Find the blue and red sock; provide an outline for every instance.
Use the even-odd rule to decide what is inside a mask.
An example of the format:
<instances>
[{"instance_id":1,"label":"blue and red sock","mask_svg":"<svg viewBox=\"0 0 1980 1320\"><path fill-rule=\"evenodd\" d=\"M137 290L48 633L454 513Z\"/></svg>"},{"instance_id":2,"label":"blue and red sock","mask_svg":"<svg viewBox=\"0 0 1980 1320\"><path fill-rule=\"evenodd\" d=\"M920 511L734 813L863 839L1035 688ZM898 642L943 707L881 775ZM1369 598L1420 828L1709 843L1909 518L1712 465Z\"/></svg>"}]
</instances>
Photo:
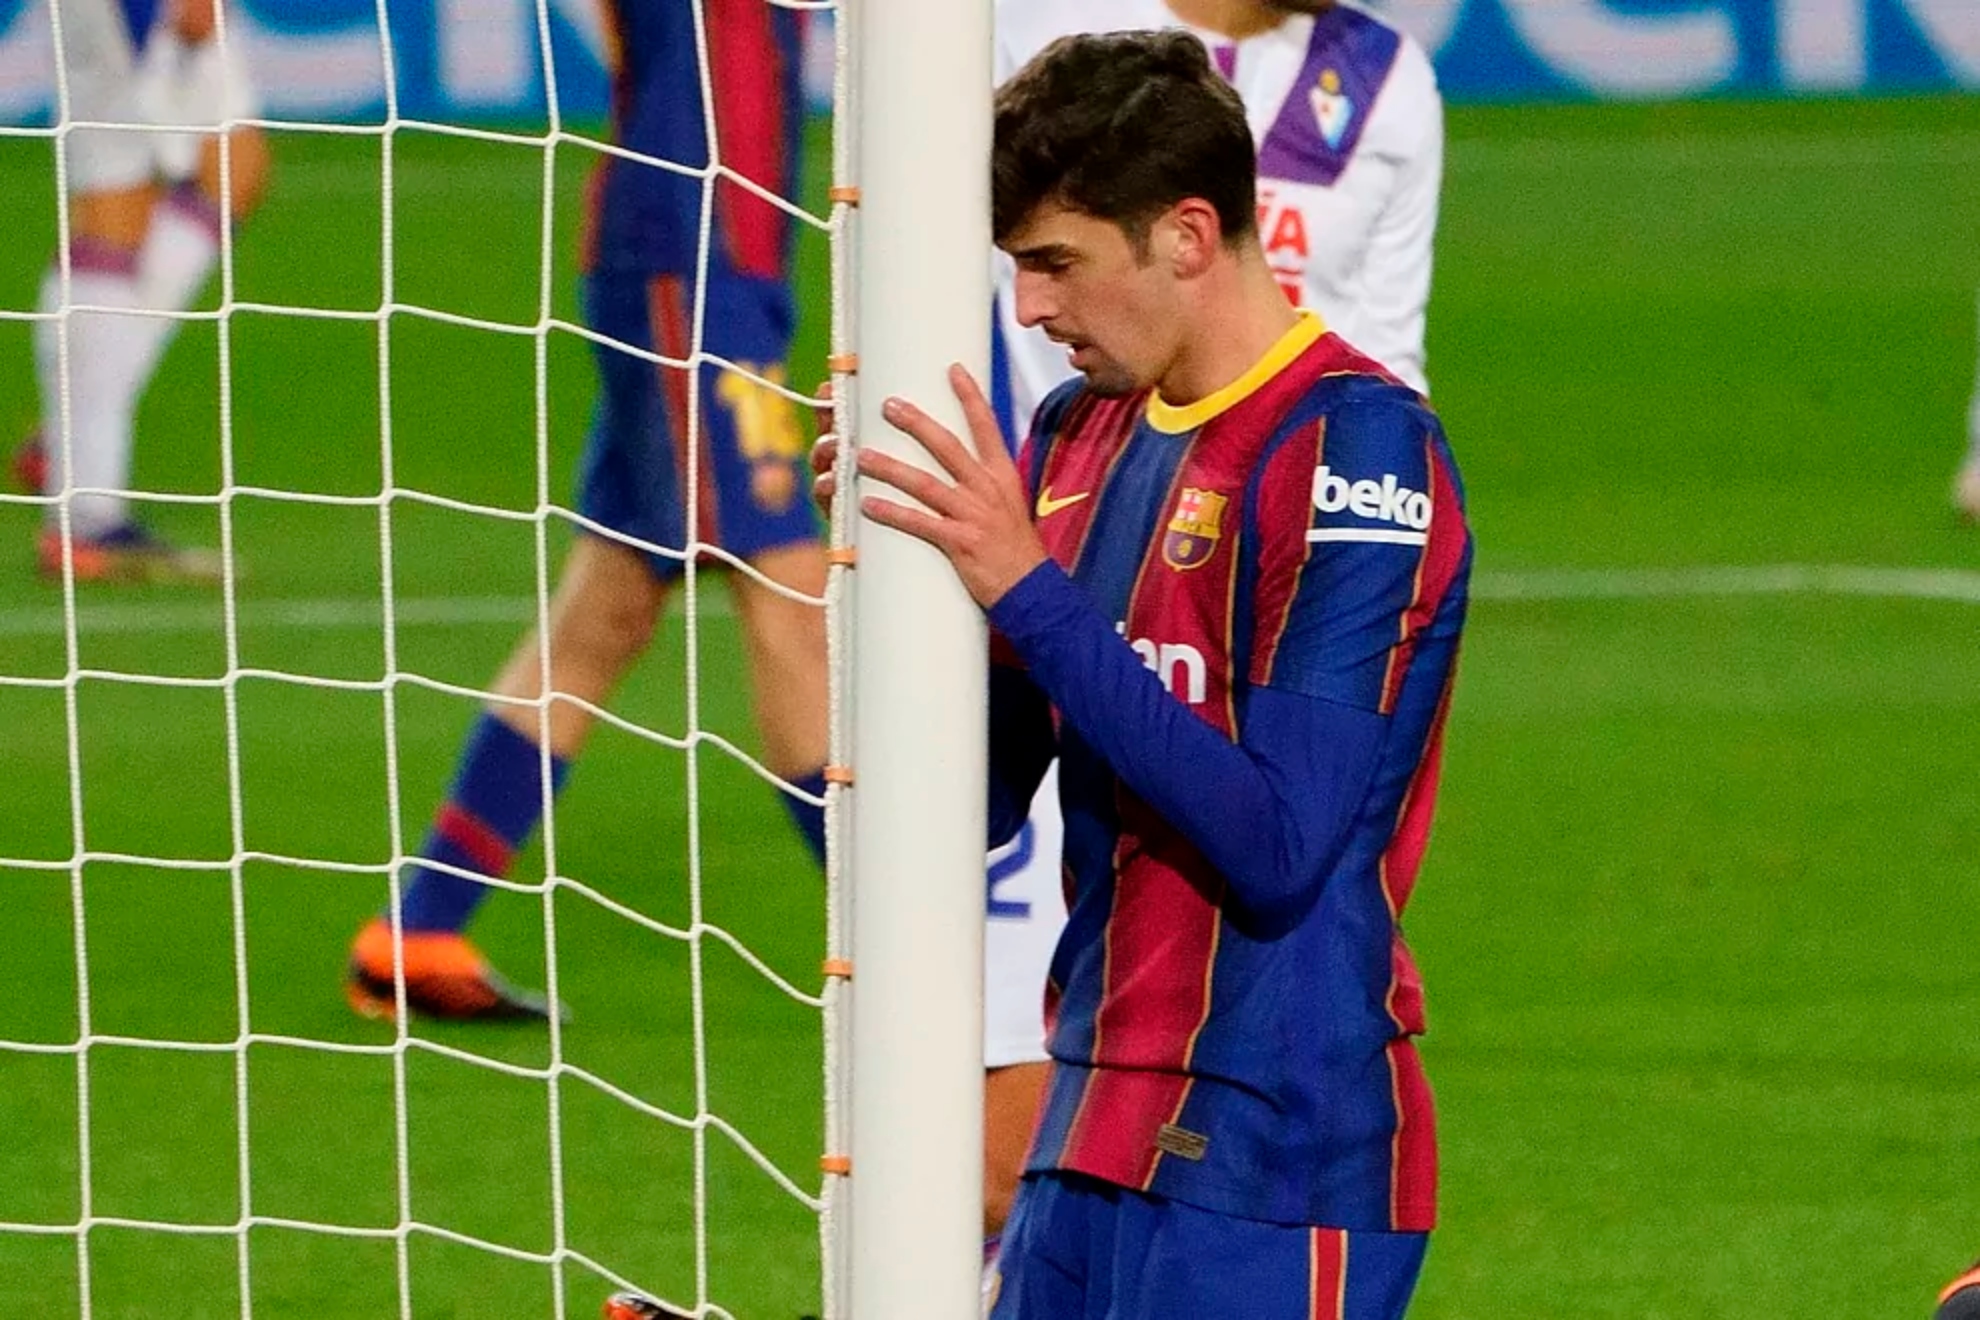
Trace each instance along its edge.
<instances>
[{"instance_id":1,"label":"blue and red sock","mask_svg":"<svg viewBox=\"0 0 1980 1320\"><path fill-rule=\"evenodd\" d=\"M421 855L445 864L499 878L505 876L516 852L534 831L544 812L541 753L538 745L489 713L483 712L468 735L448 798L438 811L421 849ZM402 923L406 931L454 933L463 929L489 891L488 885L421 865L415 868L403 895ZM551 757L552 793L561 789L571 767L567 758Z\"/></svg>"}]
</instances>

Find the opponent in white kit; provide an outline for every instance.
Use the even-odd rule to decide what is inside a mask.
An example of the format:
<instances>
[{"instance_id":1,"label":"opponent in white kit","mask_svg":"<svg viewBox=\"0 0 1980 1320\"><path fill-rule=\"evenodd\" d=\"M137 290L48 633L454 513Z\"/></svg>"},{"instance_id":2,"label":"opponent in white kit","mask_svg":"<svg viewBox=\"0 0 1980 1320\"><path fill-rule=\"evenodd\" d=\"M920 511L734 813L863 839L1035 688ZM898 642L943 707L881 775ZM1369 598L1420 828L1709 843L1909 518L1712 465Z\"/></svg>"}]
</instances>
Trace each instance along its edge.
<instances>
[{"instance_id":1,"label":"opponent in white kit","mask_svg":"<svg viewBox=\"0 0 1980 1320\"><path fill-rule=\"evenodd\" d=\"M1329 328L1419 390L1426 391L1424 336L1443 157L1443 108L1429 58L1419 44L1376 16L1333 0L1000 0L996 17L996 77L1000 84L1055 39L1075 33L1185 27L1201 38L1244 102L1259 154L1259 230L1269 263L1291 300L1319 312ZM987 1110L986 1230L994 1240L1015 1187L1046 1069L1044 1002L1049 961L1065 919L1060 887L1059 812L1054 781L1048 778L1034 803L1030 825L1015 847L1030 854L1024 864L993 865L986 956ZM1066 349L1016 320L1009 261L998 258L998 349L1004 364L994 383L1006 435L1022 439L1039 400L1072 373Z\"/></svg>"},{"instance_id":2,"label":"opponent in white kit","mask_svg":"<svg viewBox=\"0 0 1980 1320\"><path fill-rule=\"evenodd\" d=\"M52 313L68 305L170 312L190 307L219 259L222 230L222 124L256 116L258 102L246 73L239 38L219 41L218 0L56 0L65 102L57 108L61 124L117 124L131 127L71 127L62 139L68 187L69 281L65 292L59 259L52 261L41 290L39 310ZM89 312L67 318L68 444L64 447L59 323L45 319L34 326L42 409L40 431L16 454L15 471L25 486L53 495L63 489L66 463L76 486L106 493L130 487L133 414L178 322L164 317ZM218 576L215 555L172 548L136 523L122 494L74 495L69 509L74 571L79 580ZM237 226L259 201L267 175L268 149L258 128L237 125L228 134L225 195ZM51 507L37 544L43 573L59 575L64 551L57 510Z\"/></svg>"}]
</instances>

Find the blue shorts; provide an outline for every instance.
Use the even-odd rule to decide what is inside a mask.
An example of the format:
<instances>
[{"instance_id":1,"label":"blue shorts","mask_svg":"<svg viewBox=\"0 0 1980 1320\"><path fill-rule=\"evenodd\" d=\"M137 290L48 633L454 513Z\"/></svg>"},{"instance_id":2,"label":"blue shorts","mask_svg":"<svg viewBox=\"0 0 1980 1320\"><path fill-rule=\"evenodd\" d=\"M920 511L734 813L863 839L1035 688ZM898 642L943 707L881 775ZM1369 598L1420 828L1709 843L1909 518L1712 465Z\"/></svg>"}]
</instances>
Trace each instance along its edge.
<instances>
[{"instance_id":1,"label":"blue shorts","mask_svg":"<svg viewBox=\"0 0 1980 1320\"><path fill-rule=\"evenodd\" d=\"M1400 1320L1407 1310L1424 1258L1429 1235L1280 1225L1234 1218L1072 1174L1050 1173L1026 1177L1003 1236L991 1320Z\"/></svg>"},{"instance_id":2,"label":"blue shorts","mask_svg":"<svg viewBox=\"0 0 1980 1320\"><path fill-rule=\"evenodd\" d=\"M808 497L807 440L800 406L747 377L708 363L701 368L697 489L692 520L687 505L690 405L689 374L601 344L594 349L601 385L580 473L577 503L581 514L616 533L677 552L674 557L646 551L654 574L667 579L682 573L682 553L691 541L717 546L745 560L775 549L818 541L819 528ZM693 282L635 271L602 270L585 276L581 294L589 328L633 347L685 360L692 350ZM783 383L792 322L790 298L783 282L739 277L716 264L710 275L702 349L772 381Z\"/></svg>"}]
</instances>

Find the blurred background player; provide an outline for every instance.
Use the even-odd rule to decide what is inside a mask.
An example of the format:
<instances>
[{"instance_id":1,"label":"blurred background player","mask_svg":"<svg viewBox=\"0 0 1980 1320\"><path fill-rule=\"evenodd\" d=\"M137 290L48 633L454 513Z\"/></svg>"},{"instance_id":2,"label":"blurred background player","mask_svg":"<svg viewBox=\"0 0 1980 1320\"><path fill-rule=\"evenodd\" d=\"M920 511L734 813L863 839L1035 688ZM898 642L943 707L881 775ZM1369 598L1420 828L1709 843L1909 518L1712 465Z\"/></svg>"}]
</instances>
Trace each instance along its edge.
<instances>
[{"instance_id":1,"label":"blurred background player","mask_svg":"<svg viewBox=\"0 0 1980 1320\"><path fill-rule=\"evenodd\" d=\"M171 312L189 308L218 261L221 240L222 158L218 125L259 113L238 38L220 42L215 0L57 0L69 120L131 123L133 129L78 128L67 135L70 276L65 301L60 259L51 262L38 302L43 313L78 304ZM68 447L64 450L58 323L37 321L33 337L42 407L40 428L15 455L15 476L29 489L54 495L65 485L122 491L130 486L133 421L137 405L179 323L171 318L103 313L75 313L68 318ZM70 504L74 572L79 581L218 577L220 562L212 552L176 548L138 524L121 494L77 494ZM270 157L260 129L243 124L227 132L227 200L237 229L263 195ZM44 575L60 575L64 549L56 509L50 509L37 540L37 561ZM150 131L159 126L184 126L185 132Z\"/></svg>"},{"instance_id":2,"label":"blurred background player","mask_svg":"<svg viewBox=\"0 0 1980 1320\"><path fill-rule=\"evenodd\" d=\"M1969 444L1966 457L1956 475L1952 497L1956 513L1970 522L1980 523L1980 369L1976 369L1976 383L1968 414Z\"/></svg>"},{"instance_id":3,"label":"blurred background player","mask_svg":"<svg viewBox=\"0 0 1980 1320\"><path fill-rule=\"evenodd\" d=\"M1250 131L1258 148L1258 227L1268 263L1289 300L1321 312L1330 329L1420 391L1426 390L1424 335L1443 159L1443 110L1430 60L1418 43L1377 17L1326 0L1001 0L996 15L996 78L1001 84L1053 40L1069 34L1180 27L1197 35L1245 104ZM1061 835L1055 784L1049 778L1014 849L1031 857L999 880L994 866L987 941L986 1232L990 1257L1016 1184L1046 1072L1043 1007L1047 968L1064 922L1058 849L1047 844ZM998 259L998 347L1005 356L992 383L1005 436L1023 438L1038 400L1073 374L1064 347L1017 320L1009 261Z\"/></svg>"},{"instance_id":4,"label":"blurred background player","mask_svg":"<svg viewBox=\"0 0 1980 1320\"><path fill-rule=\"evenodd\" d=\"M496 694L467 736L454 779L419 854L452 869L414 867L403 896L404 961L409 1007L453 1018L541 1016L545 1000L506 984L462 933L488 888L471 875L502 876L546 809L538 709L526 703L554 691L548 722L550 783L559 788L594 721L589 706L603 706L649 642L683 563L587 528L568 553L550 607L547 676L535 632L523 637L492 686ZM814 596L822 593L826 567L802 472L806 444L797 407L753 379L706 364L700 368L698 491L693 519L686 509L690 384L687 375L602 344L595 349L601 387L579 481L583 516L619 535L678 550L694 539L722 547L782 586ZM635 349L688 358L698 291L704 308L703 351L780 382L796 316L788 282L792 235L785 214L731 181L717 181L704 287L697 291L702 181L639 162L604 155L594 176L584 249L583 308L589 327ZM710 68L699 69L693 0L617 0L605 7L616 56L612 133L616 143L647 156L697 167L711 159L699 88L711 87L722 164L780 196L793 196L801 115L798 13L755 0L702 0ZM826 735L826 647L823 610L787 599L740 572L731 577L767 768L813 794L822 794ZM391 924L381 916L358 933L349 962L348 998L364 1015L388 1015L394 1006ZM823 854L822 811L787 796L784 801L815 854Z\"/></svg>"}]
</instances>

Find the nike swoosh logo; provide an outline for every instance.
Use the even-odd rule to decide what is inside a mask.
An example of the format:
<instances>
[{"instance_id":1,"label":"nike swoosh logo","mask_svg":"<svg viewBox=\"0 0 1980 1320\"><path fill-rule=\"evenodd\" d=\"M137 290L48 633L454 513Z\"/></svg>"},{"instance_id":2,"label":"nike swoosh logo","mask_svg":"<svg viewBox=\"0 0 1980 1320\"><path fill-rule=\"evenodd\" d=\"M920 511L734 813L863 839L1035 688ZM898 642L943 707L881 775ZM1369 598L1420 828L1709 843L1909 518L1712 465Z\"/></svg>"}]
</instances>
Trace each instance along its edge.
<instances>
[{"instance_id":1,"label":"nike swoosh logo","mask_svg":"<svg viewBox=\"0 0 1980 1320\"><path fill-rule=\"evenodd\" d=\"M1036 516L1042 519L1089 498L1091 491L1082 492L1055 499L1051 495L1049 487L1039 493L1035 508Z\"/></svg>"}]
</instances>

